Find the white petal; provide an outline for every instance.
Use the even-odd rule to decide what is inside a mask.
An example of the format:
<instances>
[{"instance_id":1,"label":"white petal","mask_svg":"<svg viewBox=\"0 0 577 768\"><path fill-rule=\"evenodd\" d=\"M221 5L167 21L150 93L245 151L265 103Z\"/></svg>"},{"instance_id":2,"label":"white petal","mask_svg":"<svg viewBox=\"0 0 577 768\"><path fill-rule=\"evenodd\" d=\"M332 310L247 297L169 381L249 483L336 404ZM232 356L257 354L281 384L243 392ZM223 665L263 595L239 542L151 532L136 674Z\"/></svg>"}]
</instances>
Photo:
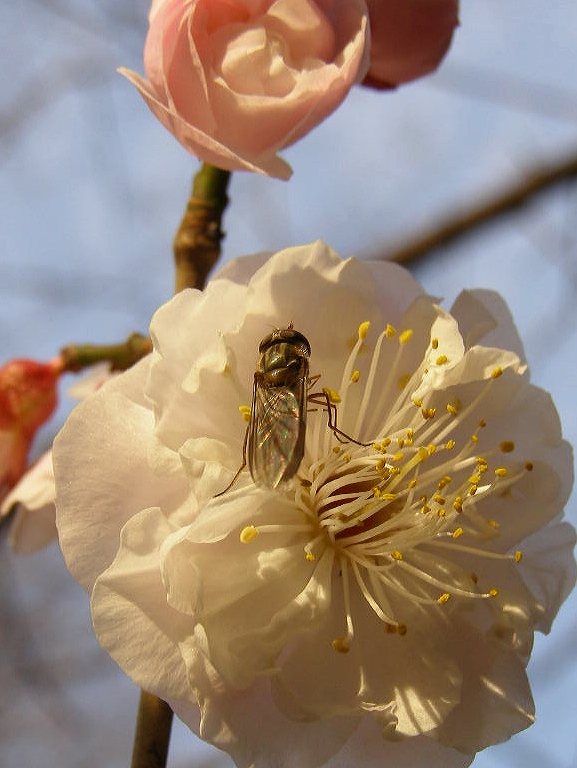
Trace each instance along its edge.
<instances>
[{"instance_id":1,"label":"white petal","mask_svg":"<svg viewBox=\"0 0 577 768\"><path fill-rule=\"evenodd\" d=\"M187 685L184 665L178 645L194 629L190 618L177 612L168 605L159 567L158 549L163 540L173 530L157 507L133 515L123 528L120 547L113 563L97 578L92 594L91 605L94 628L100 642L114 659L140 687L163 698L190 699L191 694Z\"/></svg>"},{"instance_id":2,"label":"white petal","mask_svg":"<svg viewBox=\"0 0 577 768\"><path fill-rule=\"evenodd\" d=\"M57 522L62 550L68 566L77 580L89 591L101 572L110 565L117 551L120 531L125 522L142 509L159 502L174 503L187 492L185 478L166 478L161 485L150 471L147 454L153 428L153 415L148 409L129 398L119 390L134 388L134 398L143 397L143 384L147 371L147 360L115 378L96 393L75 408L54 443L54 468L57 487Z\"/></svg>"}]
</instances>

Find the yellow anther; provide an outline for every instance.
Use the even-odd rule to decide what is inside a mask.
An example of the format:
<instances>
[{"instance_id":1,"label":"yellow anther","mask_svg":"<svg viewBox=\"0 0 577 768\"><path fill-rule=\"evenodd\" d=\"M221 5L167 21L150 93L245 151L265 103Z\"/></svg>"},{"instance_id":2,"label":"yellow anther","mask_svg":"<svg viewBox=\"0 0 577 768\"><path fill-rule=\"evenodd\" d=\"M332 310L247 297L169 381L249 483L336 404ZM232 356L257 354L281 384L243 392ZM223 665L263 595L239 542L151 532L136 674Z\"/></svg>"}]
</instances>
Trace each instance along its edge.
<instances>
[{"instance_id":1,"label":"yellow anther","mask_svg":"<svg viewBox=\"0 0 577 768\"><path fill-rule=\"evenodd\" d=\"M360 377L360 371L358 370L354 370L351 375L350 379L352 383L355 383L359 381Z\"/></svg>"},{"instance_id":2,"label":"yellow anther","mask_svg":"<svg viewBox=\"0 0 577 768\"><path fill-rule=\"evenodd\" d=\"M446 364L448 361L448 357L445 355L439 355L436 360L436 364L440 366Z\"/></svg>"},{"instance_id":3,"label":"yellow anther","mask_svg":"<svg viewBox=\"0 0 577 768\"><path fill-rule=\"evenodd\" d=\"M444 505L446 502L446 498L439 494L435 494L433 497L433 501L434 501L438 504Z\"/></svg>"},{"instance_id":4,"label":"yellow anther","mask_svg":"<svg viewBox=\"0 0 577 768\"><path fill-rule=\"evenodd\" d=\"M445 508L441 508L437 509L437 516L440 518L442 518L446 516L446 512Z\"/></svg>"},{"instance_id":5,"label":"yellow anther","mask_svg":"<svg viewBox=\"0 0 577 768\"><path fill-rule=\"evenodd\" d=\"M397 332L395 327L390 324L387 324L385 330L385 335L390 338L394 337L396 333Z\"/></svg>"},{"instance_id":6,"label":"yellow anther","mask_svg":"<svg viewBox=\"0 0 577 768\"><path fill-rule=\"evenodd\" d=\"M468 482L472 484L478 485L482 479L480 474L475 474L468 478Z\"/></svg>"},{"instance_id":7,"label":"yellow anther","mask_svg":"<svg viewBox=\"0 0 577 768\"><path fill-rule=\"evenodd\" d=\"M400 474L401 470L401 468L399 467L389 467L388 469L388 473L391 475L396 475Z\"/></svg>"},{"instance_id":8,"label":"yellow anther","mask_svg":"<svg viewBox=\"0 0 577 768\"><path fill-rule=\"evenodd\" d=\"M437 487L439 491L441 491L451 483L451 477L447 475L446 475L438 482Z\"/></svg>"},{"instance_id":9,"label":"yellow anther","mask_svg":"<svg viewBox=\"0 0 577 768\"><path fill-rule=\"evenodd\" d=\"M334 446L332 449L333 453L337 455L339 455L343 450L344 449L340 446Z\"/></svg>"},{"instance_id":10,"label":"yellow anther","mask_svg":"<svg viewBox=\"0 0 577 768\"><path fill-rule=\"evenodd\" d=\"M463 506L463 502L462 497L456 497L452 504L453 508L456 512L461 513L462 511Z\"/></svg>"},{"instance_id":11,"label":"yellow anther","mask_svg":"<svg viewBox=\"0 0 577 768\"><path fill-rule=\"evenodd\" d=\"M504 467L499 467L494 470L495 475L500 478L505 478L508 474L508 469Z\"/></svg>"},{"instance_id":12,"label":"yellow anther","mask_svg":"<svg viewBox=\"0 0 577 768\"><path fill-rule=\"evenodd\" d=\"M412 479L408 482L407 486L410 490L411 489L417 486L417 481L416 479Z\"/></svg>"},{"instance_id":13,"label":"yellow anther","mask_svg":"<svg viewBox=\"0 0 577 768\"><path fill-rule=\"evenodd\" d=\"M246 405L241 405L238 409L242 417L245 421L250 421L251 415L251 407Z\"/></svg>"},{"instance_id":14,"label":"yellow anther","mask_svg":"<svg viewBox=\"0 0 577 768\"><path fill-rule=\"evenodd\" d=\"M499 377L503 374L503 370L501 367L497 367L491 371L491 378L495 379Z\"/></svg>"},{"instance_id":15,"label":"yellow anther","mask_svg":"<svg viewBox=\"0 0 577 768\"><path fill-rule=\"evenodd\" d=\"M445 444L445 449L450 450L451 450L455 447L456 443L454 439L449 439Z\"/></svg>"},{"instance_id":16,"label":"yellow anther","mask_svg":"<svg viewBox=\"0 0 577 768\"><path fill-rule=\"evenodd\" d=\"M438 347L439 343L438 338L432 338L431 340L431 344L432 348L436 350Z\"/></svg>"},{"instance_id":17,"label":"yellow anther","mask_svg":"<svg viewBox=\"0 0 577 768\"><path fill-rule=\"evenodd\" d=\"M341 397L337 390L325 387L322 391L328 398L331 404L336 404L341 402Z\"/></svg>"},{"instance_id":18,"label":"yellow anther","mask_svg":"<svg viewBox=\"0 0 577 768\"><path fill-rule=\"evenodd\" d=\"M398 550L394 550L391 552L391 556L394 560L399 561L403 560L403 556L401 552Z\"/></svg>"},{"instance_id":19,"label":"yellow anther","mask_svg":"<svg viewBox=\"0 0 577 768\"><path fill-rule=\"evenodd\" d=\"M345 464L346 463L350 462L352 458L351 456L352 455L347 453L342 455L342 460Z\"/></svg>"},{"instance_id":20,"label":"yellow anther","mask_svg":"<svg viewBox=\"0 0 577 768\"><path fill-rule=\"evenodd\" d=\"M487 427L486 426L486 421L483 419L481 419L478 423L478 427L481 428Z\"/></svg>"},{"instance_id":21,"label":"yellow anther","mask_svg":"<svg viewBox=\"0 0 577 768\"><path fill-rule=\"evenodd\" d=\"M431 443L427 447L427 451L429 455L430 456L436 453L437 447L436 445Z\"/></svg>"},{"instance_id":22,"label":"yellow anther","mask_svg":"<svg viewBox=\"0 0 577 768\"><path fill-rule=\"evenodd\" d=\"M423 400L417 398L413 398L413 400L412 401L415 406L419 408L422 407Z\"/></svg>"},{"instance_id":23,"label":"yellow anther","mask_svg":"<svg viewBox=\"0 0 577 768\"><path fill-rule=\"evenodd\" d=\"M462 527L457 527L453 532L452 536L455 540L456 539L463 535L464 532Z\"/></svg>"},{"instance_id":24,"label":"yellow anther","mask_svg":"<svg viewBox=\"0 0 577 768\"><path fill-rule=\"evenodd\" d=\"M382 449L383 448L387 448L391 443L391 439L389 438L384 438L381 442Z\"/></svg>"},{"instance_id":25,"label":"yellow anther","mask_svg":"<svg viewBox=\"0 0 577 768\"><path fill-rule=\"evenodd\" d=\"M381 498L385 501L392 501L396 500L397 496L397 494L393 493L383 493L382 495L381 493Z\"/></svg>"},{"instance_id":26,"label":"yellow anther","mask_svg":"<svg viewBox=\"0 0 577 768\"><path fill-rule=\"evenodd\" d=\"M443 605L447 603L450 599L451 595L446 592L442 594L437 598L437 603L441 605Z\"/></svg>"},{"instance_id":27,"label":"yellow anther","mask_svg":"<svg viewBox=\"0 0 577 768\"><path fill-rule=\"evenodd\" d=\"M422 408L421 412L424 419L429 420L427 419L431 419L435 416L436 412L436 408L432 407L428 407L430 408Z\"/></svg>"},{"instance_id":28,"label":"yellow anther","mask_svg":"<svg viewBox=\"0 0 577 768\"><path fill-rule=\"evenodd\" d=\"M358 336L359 340L363 341L366 337L369 329L370 327L370 321L364 321L359 325L358 330Z\"/></svg>"},{"instance_id":29,"label":"yellow anther","mask_svg":"<svg viewBox=\"0 0 577 768\"><path fill-rule=\"evenodd\" d=\"M381 459L378 459L375 465L375 469L379 472L383 470L384 469L386 465L386 460L383 458L379 458Z\"/></svg>"},{"instance_id":30,"label":"yellow anther","mask_svg":"<svg viewBox=\"0 0 577 768\"><path fill-rule=\"evenodd\" d=\"M469 495L473 496L474 495L477 493L478 488L476 485L472 485L469 489Z\"/></svg>"},{"instance_id":31,"label":"yellow anther","mask_svg":"<svg viewBox=\"0 0 577 768\"><path fill-rule=\"evenodd\" d=\"M458 415L458 410L457 406L453 403L447 403L446 408L447 412L454 416Z\"/></svg>"},{"instance_id":32,"label":"yellow anther","mask_svg":"<svg viewBox=\"0 0 577 768\"><path fill-rule=\"evenodd\" d=\"M308 549L305 553L305 558L308 562L312 562L316 561L316 558L314 554L309 550Z\"/></svg>"},{"instance_id":33,"label":"yellow anther","mask_svg":"<svg viewBox=\"0 0 577 768\"><path fill-rule=\"evenodd\" d=\"M517 550L514 555L515 562L519 563L520 562L521 562L523 555L521 551L519 550Z\"/></svg>"},{"instance_id":34,"label":"yellow anther","mask_svg":"<svg viewBox=\"0 0 577 768\"><path fill-rule=\"evenodd\" d=\"M331 644L332 644L333 649L339 653L346 654L348 653L350 649L348 643L347 639L343 637L340 637L333 640Z\"/></svg>"},{"instance_id":35,"label":"yellow anther","mask_svg":"<svg viewBox=\"0 0 577 768\"><path fill-rule=\"evenodd\" d=\"M397 438L397 442L399 449L402 449L404 447L405 443L405 439L403 438Z\"/></svg>"},{"instance_id":36,"label":"yellow anther","mask_svg":"<svg viewBox=\"0 0 577 768\"><path fill-rule=\"evenodd\" d=\"M406 387L409 382L411 378L411 375L407 373L399 377L398 382L398 387L401 391L402 390Z\"/></svg>"},{"instance_id":37,"label":"yellow anther","mask_svg":"<svg viewBox=\"0 0 577 768\"><path fill-rule=\"evenodd\" d=\"M497 589L493 588L489 590L488 593L489 596L494 598L495 597L499 594Z\"/></svg>"},{"instance_id":38,"label":"yellow anther","mask_svg":"<svg viewBox=\"0 0 577 768\"><path fill-rule=\"evenodd\" d=\"M500 448L501 452L505 453L509 453L515 450L515 443L512 441L504 441L500 443Z\"/></svg>"},{"instance_id":39,"label":"yellow anther","mask_svg":"<svg viewBox=\"0 0 577 768\"><path fill-rule=\"evenodd\" d=\"M500 526L498 522L496 520L492 519L488 519L487 522L488 525L495 530L498 530Z\"/></svg>"},{"instance_id":40,"label":"yellow anther","mask_svg":"<svg viewBox=\"0 0 577 768\"><path fill-rule=\"evenodd\" d=\"M413 441L414 435L414 430L412 429L408 429L406 432L406 439L409 441Z\"/></svg>"},{"instance_id":41,"label":"yellow anther","mask_svg":"<svg viewBox=\"0 0 577 768\"><path fill-rule=\"evenodd\" d=\"M526 462L524 466L527 471L532 471L534 467L533 463L531 462Z\"/></svg>"},{"instance_id":42,"label":"yellow anther","mask_svg":"<svg viewBox=\"0 0 577 768\"><path fill-rule=\"evenodd\" d=\"M423 514L427 514L431 511L431 507L428 504L424 504L422 508L421 507L421 511Z\"/></svg>"},{"instance_id":43,"label":"yellow anther","mask_svg":"<svg viewBox=\"0 0 577 768\"><path fill-rule=\"evenodd\" d=\"M470 438L473 443L477 443L479 440L478 436L475 434L471 435L471 438Z\"/></svg>"},{"instance_id":44,"label":"yellow anther","mask_svg":"<svg viewBox=\"0 0 577 768\"><path fill-rule=\"evenodd\" d=\"M255 526L251 525L244 528L241 532L239 536L241 543L247 544L251 542L256 539L259 534L258 530Z\"/></svg>"},{"instance_id":45,"label":"yellow anther","mask_svg":"<svg viewBox=\"0 0 577 768\"><path fill-rule=\"evenodd\" d=\"M430 455L428 449L422 446L418 448L417 452L417 456L420 461L424 461Z\"/></svg>"},{"instance_id":46,"label":"yellow anther","mask_svg":"<svg viewBox=\"0 0 577 768\"><path fill-rule=\"evenodd\" d=\"M376 486L371 489L371 492L373 496L373 497L378 498L381 496L381 488L380 490L379 486Z\"/></svg>"},{"instance_id":47,"label":"yellow anther","mask_svg":"<svg viewBox=\"0 0 577 768\"><path fill-rule=\"evenodd\" d=\"M405 329L399 336L399 343L402 345L406 344L412 337L414 333L412 329Z\"/></svg>"},{"instance_id":48,"label":"yellow anther","mask_svg":"<svg viewBox=\"0 0 577 768\"><path fill-rule=\"evenodd\" d=\"M397 462L402 460L404 456L405 455L401 452L400 452L393 454L391 457L391 461L393 461Z\"/></svg>"},{"instance_id":49,"label":"yellow anther","mask_svg":"<svg viewBox=\"0 0 577 768\"><path fill-rule=\"evenodd\" d=\"M477 468L479 473L485 473L488 469L488 464L486 460L482 458L477 458L477 462L478 466Z\"/></svg>"}]
</instances>

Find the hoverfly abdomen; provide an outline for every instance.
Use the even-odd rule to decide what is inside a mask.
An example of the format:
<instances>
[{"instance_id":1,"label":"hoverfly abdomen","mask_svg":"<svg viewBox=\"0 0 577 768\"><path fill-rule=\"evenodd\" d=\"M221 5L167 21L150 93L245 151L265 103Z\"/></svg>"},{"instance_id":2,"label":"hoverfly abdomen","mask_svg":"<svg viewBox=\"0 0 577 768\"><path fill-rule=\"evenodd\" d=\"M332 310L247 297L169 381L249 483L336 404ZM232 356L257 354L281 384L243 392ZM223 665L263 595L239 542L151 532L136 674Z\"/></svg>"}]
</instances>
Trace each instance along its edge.
<instances>
[{"instance_id":1,"label":"hoverfly abdomen","mask_svg":"<svg viewBox=\"0 0 577 768\"><path fill-rule=\"evenodd\" d=\"M278 329L262 340L259 346L259 359L254 378L253 401L248 436L248 459L249 467L254 483L272 489L289 480L297 473L304 454L306 430L306 411L310 348L308 340L290 326L286 329Z\"/></svg>"}]
</instances>

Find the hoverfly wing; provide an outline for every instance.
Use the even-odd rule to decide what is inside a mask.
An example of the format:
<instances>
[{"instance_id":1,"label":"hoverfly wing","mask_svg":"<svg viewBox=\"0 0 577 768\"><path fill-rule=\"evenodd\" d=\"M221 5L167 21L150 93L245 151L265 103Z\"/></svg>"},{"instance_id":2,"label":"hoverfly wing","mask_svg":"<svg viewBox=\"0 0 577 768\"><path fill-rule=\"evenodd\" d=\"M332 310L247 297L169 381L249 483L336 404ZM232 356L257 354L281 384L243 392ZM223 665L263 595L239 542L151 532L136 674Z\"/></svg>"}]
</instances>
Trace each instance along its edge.
<instances>
[{"instance_id":1,"label":"hoverfly wing","mask_svg":"<svg viewBox=\"0 0 577 768\"><path fill-rule=\"evenodd\" d=\"M308 361L302 358L300 374L291 386L271 386L264 383L259 375L255 376L252 411L248 442L248 459L251 475L256 484L271 489L276 488L280 483L291 479L297 472L304 454L306 430L306 405L308 370Z\"/></svg>"}]
</instances>

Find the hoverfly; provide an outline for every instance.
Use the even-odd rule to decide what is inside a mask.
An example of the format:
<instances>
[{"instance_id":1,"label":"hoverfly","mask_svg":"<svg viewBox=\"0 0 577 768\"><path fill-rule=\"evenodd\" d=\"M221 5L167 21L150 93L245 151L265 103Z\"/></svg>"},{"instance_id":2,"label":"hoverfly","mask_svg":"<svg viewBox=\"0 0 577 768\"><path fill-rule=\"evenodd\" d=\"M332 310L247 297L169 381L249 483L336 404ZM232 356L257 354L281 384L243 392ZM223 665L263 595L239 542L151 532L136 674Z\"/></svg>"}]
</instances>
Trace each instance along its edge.
<instances>
[{"instance_id":1,"label":"hoverfly","mask_svg":"<svg viewBox=\"0 0 577 768\"><path fill-rule=\"evenodd\" d=\"M292 323L285 329L276 329L259 343L259 357L254 377L251 413L243 444L243 461L230 483L218 496L223 494L230 489L248 462L249 468L253 481L259 486L272 489L289 480L297 473L304 454L306 430L307 402L313 402L327 409L329 427L341 442L351 441L361 445L369 445L355 441L336 427L335 407L325 392L309 394L309 388L319 377L309 378L309 360L311 349L307 338L293 327Z\"/></svg>"}]
</instances>

